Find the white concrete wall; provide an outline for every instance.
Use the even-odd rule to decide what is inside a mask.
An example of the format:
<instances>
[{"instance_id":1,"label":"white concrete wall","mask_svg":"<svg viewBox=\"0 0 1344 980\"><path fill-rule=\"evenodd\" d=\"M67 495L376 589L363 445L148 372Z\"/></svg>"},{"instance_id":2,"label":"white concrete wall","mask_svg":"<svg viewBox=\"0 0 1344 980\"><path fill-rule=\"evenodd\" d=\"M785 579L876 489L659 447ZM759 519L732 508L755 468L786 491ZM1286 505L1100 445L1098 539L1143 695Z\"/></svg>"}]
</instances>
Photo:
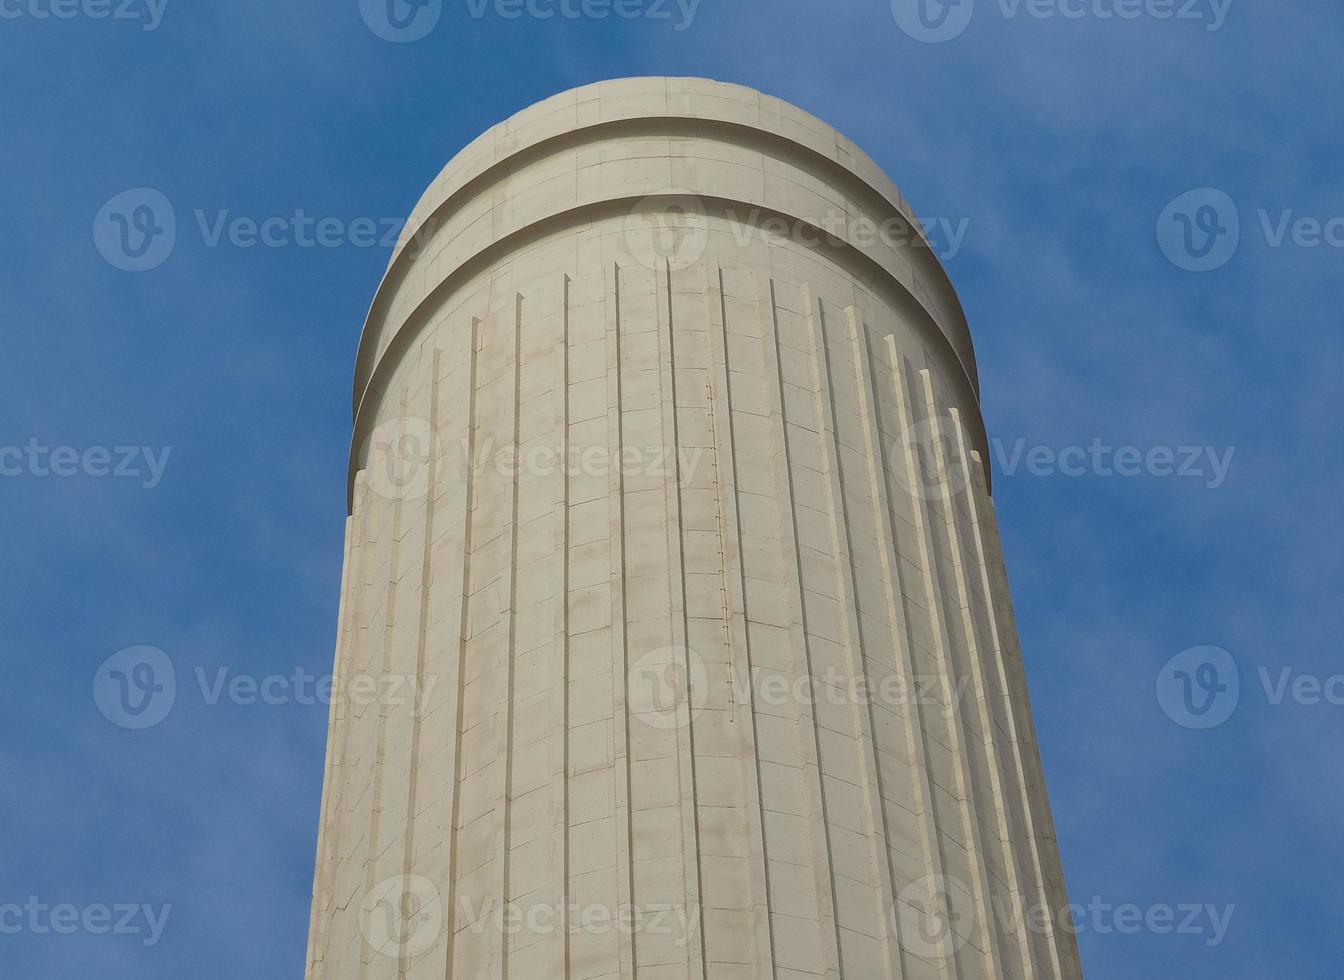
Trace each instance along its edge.
<instances>
[{"instance_id":1,"label":"white concrete wall","mask_svg":"<svg viewBox=\"0 0 1344 980\"><path fill-rule=\"evenodd\" d=\"M801 243L761 223L782 217L805 229L835 218L908 221L909 208L869 159L810 115L746 89L694 79L631 79L586 87L534 106L467 147L426 193L372 308L358 357L351 504L336 670L346 694L334 698L310 942L309 978L633 977L1078 978L1074 939L1017 913L1066 903L982 457L984 439L966 321L935 256L918 241Z\"/></svg>"}]
</instances>

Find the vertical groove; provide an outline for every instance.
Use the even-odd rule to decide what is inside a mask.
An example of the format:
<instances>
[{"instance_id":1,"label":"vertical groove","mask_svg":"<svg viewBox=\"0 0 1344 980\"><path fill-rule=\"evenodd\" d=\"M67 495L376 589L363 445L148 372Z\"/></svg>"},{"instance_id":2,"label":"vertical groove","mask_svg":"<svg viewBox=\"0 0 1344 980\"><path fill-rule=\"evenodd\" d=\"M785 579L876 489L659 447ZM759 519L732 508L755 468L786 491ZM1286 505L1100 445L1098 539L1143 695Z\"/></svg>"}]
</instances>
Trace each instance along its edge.
<instances>
[{"instance_id":1,"label":"vertical groove","mask_svg":"<svg viewBox=\"0 0 1344 980\"><path fill-rule=\"evenodd\" d=\"M963 805L968 816L968 844L974 851L973 867L979 879L982 923L987 942L986 950L996 971L1003 971L1003 953L1000 948L998 927L994 912L995 907L982 825L977 816L987 808L978 806L972 772L969 768L969 727L963 720L964 715L959 692L954 706L960 743L959 762L966 766ZM919 372L925 418L936 426L939 413L930 370L922 368ZM937 622L946 651L949 674L953 671L951 637L945 620L946 612L941 597L941 579L931 550L929 571L939 582L939 614ZM955 504L945 477L938 484L947 532L955 518ZM966 653L973 679L979 684L975 635L972 626L966 626ZM948 471L940 439L935 436L932 441L938 473L946 475ZM946 540L953 577L960 559L955 539L949 534ZM924 524L932 539L933 529L925 508ZM990 732L984 731L987 758L989 754ZM988 804L997 810L1002 800L995 800ZM985 695L982 688L977 693L977 701ZM961 690L954 676L954 690ZM960 580L956 584L960 598Z\"/></svg>"},{"instance_id":2,"label":"vertical groove","mask_svg":"<svg viewBox=\"0 0 1344 980\"><path fill-rule=\"evenodd\" d=\"M630 722L628 704L629 660L625 587L625 496L624 469L620 462L624 452L622 332L621 271L619 264L613 263L612 294L607 326L608 388L608 437L611 442L609 473L609 525L611 560L610 578L612 613L611 635L613 664L614 722L615 742L614 749L616 852L616 874L619 909L633 910L634 872L631 846L633 833L633 809L631 802ZM637 978L636 930L617 930L621 977Z\"/></svg>"},{"instance_id":3,"label":"vertical groove","mask_svg":"<svg viewBox=\"0 0 1344 980\"><path fill-rule=\"evenodd\" d=\"M833 549L833 559L843 645L848 655L851 677L867 677L866 657L859 618L859 597L840 457L840 439L831 371L826 313L819 300L813 301L810 290L805 287L807 325L811 346L814 395L823 450L822 459L830 513L829 520ZM871 705L852 704L849 719L855 727L862 764L860 790L867 805L865 815L868 832L869 869L875 886L880 886L882 870L885 866L888 888L874 887L880 912L878 918L885 976L894 977L889 923L894 921L892 877L885 812L881 802L881 777L877 768Z\"/></svg>"},{"instance_id":4,"label":"vertical groove","mask_svg":"<svg viewBox=\"0 0 1344 980\"><path fill-rule=\"evenodd\" d=\"M382 796L385 773L386 738L390 707L380 695L377 700L377 733L370 810L364 896L368 896L375 888L379 854L378 844L381 828ZM390 673L398 587L397 574L403 503L405 495L404 489L398 486L394 500L386 604L383 629L381 677L386 678ZM407 405L407 395L403 387L400 402L400 435L398 449L405 434ZM359 979L363 980L370 964L369 950L365 948L360 960Z\"/></svg>"},{"instance_id":5,"label":"vertical groove","mask_svg":"<svg viewBox=\"0 0 1344 980\"><path fill-rule=\"evenodd\" d=\"M775 476L780 500L775 513L782 539L788 541L788 554L781 557L781 566L788 581L791 623L790 630L795 656L801 655L798 673L814 682L815 676L801 576L802 565L793 488L792 454L790 444L783 363L780 348L779 314L774 279L770 283L771 325L762 332L768 343L769 368L773 371L775 383L767 386L772 408L778 421L774 432L778 445ZM825 958L822 965L827 977L837 980L843 976L843 969L826 796L821 770L820 731L813 706L806 697L798 700L800 744L807 772L803 777L809 793L814 879L819 908L818 939ZM761 302L758 285L758 308Z\"/></svg>"},{"instance_id":6,"label":"vertical groove","mask_svg":"<svg viewBox=\"0 0 1344 980\"><path fill-rule=\"evenodd\" d=\"M680 649L688 688L686 697L678 709L678 767L679 771L686 913L699 919L699 942L687 944L688 968L690 977L704 977L706 965L705 933L701 897L703 890L701 871L692 706L702 694L691 689L692 677L688 633L681 481L681 452L677 411L675 323L672 302L670 258L663 273L665 290L666 318L659 317L658 330L665 333L660 344L660 378L665 439L670 433L669 457L674 461L674 474L666 487L667 531L670 563L669 578L673 648Z\"/></svg>"},{"instance_id":7,"label":"vertical groove","mask_svg":"<svg viewBox=\"0 0 1344 980\"><path fill-rule=\"evenodd\" d=\"M480 320L473 317L471 325L465 428L465 476L463 542L458 615L456 698L452 728L454 742L452 776L453 784L448 849L448 894L445 911L448 924L445 961L445 980L453 979L456 935L459 825L461 799L463 736L462 723L465 689L465 671L467 651L469 598L471 593L476 444L477 375L480 344Z\"/></svg>"},{"instance_id":8,"label":"vertical groove","mask_svg":"<svg viewBox=\"0 0 1344 980\"><path fill-rule=\"evenodd\" d=\"M960 704L961 691L956 682L933 543L933 536L927 503L917 499L915 508L918 519L916 530L919 541L936 656L938 660L949 711L949 736L961 799L957 802L962 818L968 855L977 896L977 914L983 945L980 949L990 976L1002 976L995 926L990 917L991 895L987 879L988 875L978 841L979 827L972 810L973 800L969 763L963 740ZM893 375L898 387L898 407L901 417L901 427L906 436L907 469L913 482L919 480L919 466L912 443L913 405L899 360L894 366Z\"/></svg>"},{"instance_id":9,"label":"vertical groove","mask_svg":"<svg viewBox=\"0 0 1344 980\"><path fill-rule=\"evenodd\" d=\"M1006 664L1009 645L1015 643L1011 626L1001 622L995 606L994 589L989 573L990 554L985 542L985 526L989 521L985 513L989 506L983 473L978 467L978 454L968 451L964 438L964 429L957 421L956 429L959 451L967 464L972 521L972 535L989 619L997 672L1000 682L1011 745L1011 756L1024 823L1022 844L1027 850L1031 866L1026 872L1042 908L1052 910L1044 874L1036 818L1032 808L1029 787L1026 776L1027 764L1023 757L1022 743L1014 711ZM1053 915L1043 916L1044 933L1051 962L1052 976L1061 980L1065 976L1061 962L1059 943L1055 932ZM1024 920L1029 910L1022 909ZM975 469L969 464L977 461Z\"/></svg>"},{"instance_id":10,"label":"vertical groove","mask_svg":"<svg viewBox=\"0 0 1344 980\"><path fill-rule=\"evenodd\" d=\"M559 824L552 837L551 874L558 878L560 906L567 917L569 906L569 723L570 654L568 637L570 454L570 394L569 389L570 279L566 274L563 281L561 336L559 342L559 410L557 419L560 443L560 479L555 506L554 550L558 564L558 586L553 603L553 626L554 662L551 682L552 808L552 819ZM570 976L570 928L562 929L557 976Z\"/></svg>"},{"instance_id":11,"label":"vertical groove","mask_svg":"<svg viewBox=\"0 0 1344 980\"><path fill-rule=\"evenodd\" d=\"M885 473L893 467L879 429L869 425L869 438L875 442L876 462L882 467L883 475L879 481L874 473L875 501L881 500L878 517L886 546L883 550L884 578L890 612L894 646L898 652L903 688L907 692L905 710L906 732L923 845L926 874L931 882L944 875L940 840L935 821L933 793L930 783L921 696L914 665L909 620L901 598L904 590L896 546L894 510ZM951 916L939 890L930 890L930 915L943 917L946 928L950 928ZM893 372L899 371L899 355L892 337L886 337L886 345ZM957 973L945 956L938 959L939 975L947 980ZM875 407L881 404L876 378L870 375L868 387ZM896 397L900 397L901 388L899 382L894 381ZM907 471L907 480L913 480L915 475Z\"/></svg>"},{"instance_id":12,"label":"vertical groove","mask_svg":"<svg viewBox=\"0 0 1344 980\"><path fill-rule=\"evenodd\" d=\"M513 352L514 357L511 444L514 454L508 532L508 587L506 601L501 611L509 621L501 652L504 680L502 719L496 717L495 799L496 839L495 867L498 878L498 893L501 909L507 916L510 904L511 799L514 731L515 649L518 602L517 597L519 489L522 466L519 460L521 412L521 334L523 301L521 294L515 294ZM498 946L492 955L492 976L498 980L508 980L510 937L508 928L502 928Z\"/></svg>"},{"instance_id":13,"label":"vertical groove","mask_svg":"<svg viewBox=\"0 0 1344 980\"><path fill-rule=\"evenodd\" d=\"M954 573L975 687L993 797L993 810L997 819L1005 870L1010 880L1006 883L1011 894L1016 893L1019 899L1015 922L1025 980L1035 980L1039 973L1031 938L1026 929L1026 911L1021 900L1020 870L1015 857L1007 811L1009 796L1005 791L999 747L994 734L995 724L990 708L991 691L987 682L982 656L989 656L991 651L982 651L971 609L972 598L965 564L962 534L958 527L957 506L952 498L950 485L944 481L942 493L946 514L946 533L953 560ZM934 439L933 444L939 472L952 474L943 439ZM961 466L965 479L963 492L972 495L971 475L964 459L958 452L957 465ZM925 375L925 387L931 413L938 411L931 384L931 375ZM953 409L953 426L960 444L960 419Z\"/></svg>"},{"instance_id":14,"label":"vertical groove","mask_svg":"<svg viewBox=\"0 0 1344 980\"><path fill-rule=\"evenodd\" d=\"M773 926L770 913L770 884L762 799L753 665L746 588L746 574L741 522L728 335L727 312L722 268L718 268L713 282L704 271L713 357L723 368L713 371L714 381L710 389L710 416L714 443L719 460L717 487L721 531L726 546L731 538L732 551L725 554L721 565L725 591L734 607L728 613L730 651L734 648L742 650L741 681L737 686L745 692L746 708L742 732L742 763L750 775L744 786L751 857L755 864L751 872L753 901L756 907L757 961L752 964L758 975L776 976ZM719 332L715 336L713 310L716 293ZM721 401L724 421L720 426L716 407ZM731 665L735 672L738 665L734 656ZM729 568L735 557L736 569Z\"/></svg>"},{"instance_id":15,"label":"vertical groove","mask_svg":"<svg viewBox=\"0 0 1344 980\"><path fill-rule=\"evenodd\" d=\"M425 706L422 699L425 695L425 669L428 626L429 600L432 576L432 549L434 538L435 501L438 471L439 427L439 385L440 351L434 348L431 361L429 428L430 441L427 451L427 484L424 539L422 557L415 682L412 692L411 722L412 726L408 780L407 824L404 840L403 878L409 878L412 873L418 800L419 768L421 737L421 713ZM398 978L404 980L410 965L409 951L404 944L399 959Z\"/></svg>"},{"instance_id":16,"label":"vertical groove","mask_svg":"<svg viewBox=\"0 0 1344 980\"><path fill-rule=\"evenodd\" d=\"M942 873L942 863L932 809L932 790L929 785L922 715L901 595L895 533L887 484L888 460L878 421L879 395L872 369L873 354L868 339L867 325L857 318L852 306L847 312L858 403L865 445L870 496L872 501L874 526L878 534L878 555L882 572L882 583L894 656L893 663L905 693L903 712L909 770L913 780L912 791L918 815L925 875L931 879ZM891 926L899 946L903 946L900 911L896 905L903 890L893 868ZM940 975L946 978L949 974L946 961L940 963ZM931 914L937 916L937 905L931 907Z\"/></svg>"}]
</instances>

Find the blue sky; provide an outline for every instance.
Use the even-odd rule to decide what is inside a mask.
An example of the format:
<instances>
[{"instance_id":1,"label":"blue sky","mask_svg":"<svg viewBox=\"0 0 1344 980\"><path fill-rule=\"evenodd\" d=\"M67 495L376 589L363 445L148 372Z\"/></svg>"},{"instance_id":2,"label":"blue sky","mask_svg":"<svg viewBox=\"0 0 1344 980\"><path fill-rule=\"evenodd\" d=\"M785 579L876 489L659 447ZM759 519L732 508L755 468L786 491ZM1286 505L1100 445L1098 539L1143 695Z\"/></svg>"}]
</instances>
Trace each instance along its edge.
<instances>
[{"instance_id":1,"label":"blue sky","mask_svg":"<svg viewBox=\"0 0 1344 980\"><path fill-rule=\"evenodd\" d=\"M1114 17L1115 0L969 0L945 10L947 41L928 43L903 0L706 0L626 19L535 15L480 0L443 0L433 30L414 44L380 38L377 4L116 0L125 16L97 18L97 0L68 0L73 17L49 17L50 0L0 0L0 255L0 468L4 684L0 686L0 904L72 904L84 919L72 934L30 923L0 933L0 976L21 978L299 977L303 965L326 719L322 704L246 704L208 694L219 678L329 673L339 584L351 376L359 327L388 255L384 247L212 244L196 220L306 216L350 221L402 217L449 157L483 129L544 96L591 80L633 74L701 75L755 86L812 110L867 148L923 214L966 229L948 266L975 333L997 475L996 495L1071 899L1078 903L1204 909L1188 930L1121 929L1103 912L1085 916L1080 941L1090 979L1337 977L1344 904L1340 735L1344 730L1339 489L1344 243L1343 8L1302 0L1133 0L1134 18ZM118 650L144 644L167 652L179 683L171 714L145 731L111 724L92 695L100 666ZM103 258L92 229L106 202L131 188L157 189L176 210L177 244L157 269L132 273ZM1177 477L1155 462L1129 478L1069 446L1214 451ZM63 478L25 449L30 445L96 452ZM139 908L128 930L98 929L97 909Z\"/></svg>"}]
</instances>

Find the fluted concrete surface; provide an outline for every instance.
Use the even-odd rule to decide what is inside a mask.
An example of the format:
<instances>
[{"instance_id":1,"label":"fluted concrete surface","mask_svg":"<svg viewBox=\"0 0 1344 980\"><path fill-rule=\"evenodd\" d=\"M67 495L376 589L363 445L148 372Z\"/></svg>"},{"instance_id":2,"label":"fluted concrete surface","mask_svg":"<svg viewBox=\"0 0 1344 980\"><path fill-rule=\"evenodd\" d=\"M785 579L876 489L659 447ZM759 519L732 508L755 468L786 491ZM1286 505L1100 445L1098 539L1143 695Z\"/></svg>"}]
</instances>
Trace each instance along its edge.
<instances>
[{"instance_id":1,"label":"fluted concrete surface","mask_svg":"<svg viewBox=\"0 0 1344 980\"><path fill-rule=\"evenodd\" d=\"M309 955L309 978L636 977L1079 978L1075 943L1056 917L1066 902L988 486L973 353L961 306L899 192L858 148L805 112L746 88L693 79L631 79L590 85L536 105L482 136L453 160L420 201L373 304L357 358L351 499Z\"/></svg>"}]
</instances>

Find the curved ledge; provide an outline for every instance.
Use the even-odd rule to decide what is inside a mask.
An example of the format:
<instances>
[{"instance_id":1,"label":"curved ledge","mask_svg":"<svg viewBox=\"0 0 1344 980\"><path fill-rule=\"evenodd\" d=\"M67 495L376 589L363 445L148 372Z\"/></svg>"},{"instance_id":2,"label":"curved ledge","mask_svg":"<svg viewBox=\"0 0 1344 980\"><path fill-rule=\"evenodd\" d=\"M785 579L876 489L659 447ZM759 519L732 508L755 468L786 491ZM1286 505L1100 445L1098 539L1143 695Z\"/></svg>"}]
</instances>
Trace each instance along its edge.
<instances>
[{"instance_id":1,"label":"curved ledge","mask_svg":"<svg viewBox=\"0 0 1344 980\"><path fill-rule=\"evenodd\" d=\"M914 219L913 209L887 174L856 144L821 119L792 104L749 87L697 77L638 76L600 81L559 93L518 112L481 134L450 159L412 209L408 225L416 225L426 210L435 210L450 196L491 169L550 139L614 124L639 120L687 120L725 123L781 137L846 167L869 183L899 211Z\"/></svg>"},{"instance_id":2,"label":"curved ledge","mask_svg":"<svg viewBox=\"0 0 1344 980\"><path fill-rule=\"evenodd\" d=\"M797 165L801 171L842 192L869 211L904 222L915 245L902 253L937 293L932 309L915 297L951 341L978 401L978 379L968 325L950 280L898 189L866 155L832 128L796 107L745 87L696 79L621 79L572 90L535 105L486 132L453 158L416 206L370 306L357 351L352 410L357 419L373 378L391 301L422 253L408 243L419 242L426 227L444 220L522 167L612 137L671 139L709 137ZM396 337L385 342L382 355L393 349ZM408 328L415 313L396 329L398 333ZM783 215L791 220L806 222L803 215ZM604 202L589 202L582 207L597 208ZM758 208L767 202L740 202ZM585 105L594 118L585 122ZM458 268L474 264L467 257ZM455 269L443 279L457 278ZM485 247L492 252L499 240Z\"/></svg>"}]
</instances>

